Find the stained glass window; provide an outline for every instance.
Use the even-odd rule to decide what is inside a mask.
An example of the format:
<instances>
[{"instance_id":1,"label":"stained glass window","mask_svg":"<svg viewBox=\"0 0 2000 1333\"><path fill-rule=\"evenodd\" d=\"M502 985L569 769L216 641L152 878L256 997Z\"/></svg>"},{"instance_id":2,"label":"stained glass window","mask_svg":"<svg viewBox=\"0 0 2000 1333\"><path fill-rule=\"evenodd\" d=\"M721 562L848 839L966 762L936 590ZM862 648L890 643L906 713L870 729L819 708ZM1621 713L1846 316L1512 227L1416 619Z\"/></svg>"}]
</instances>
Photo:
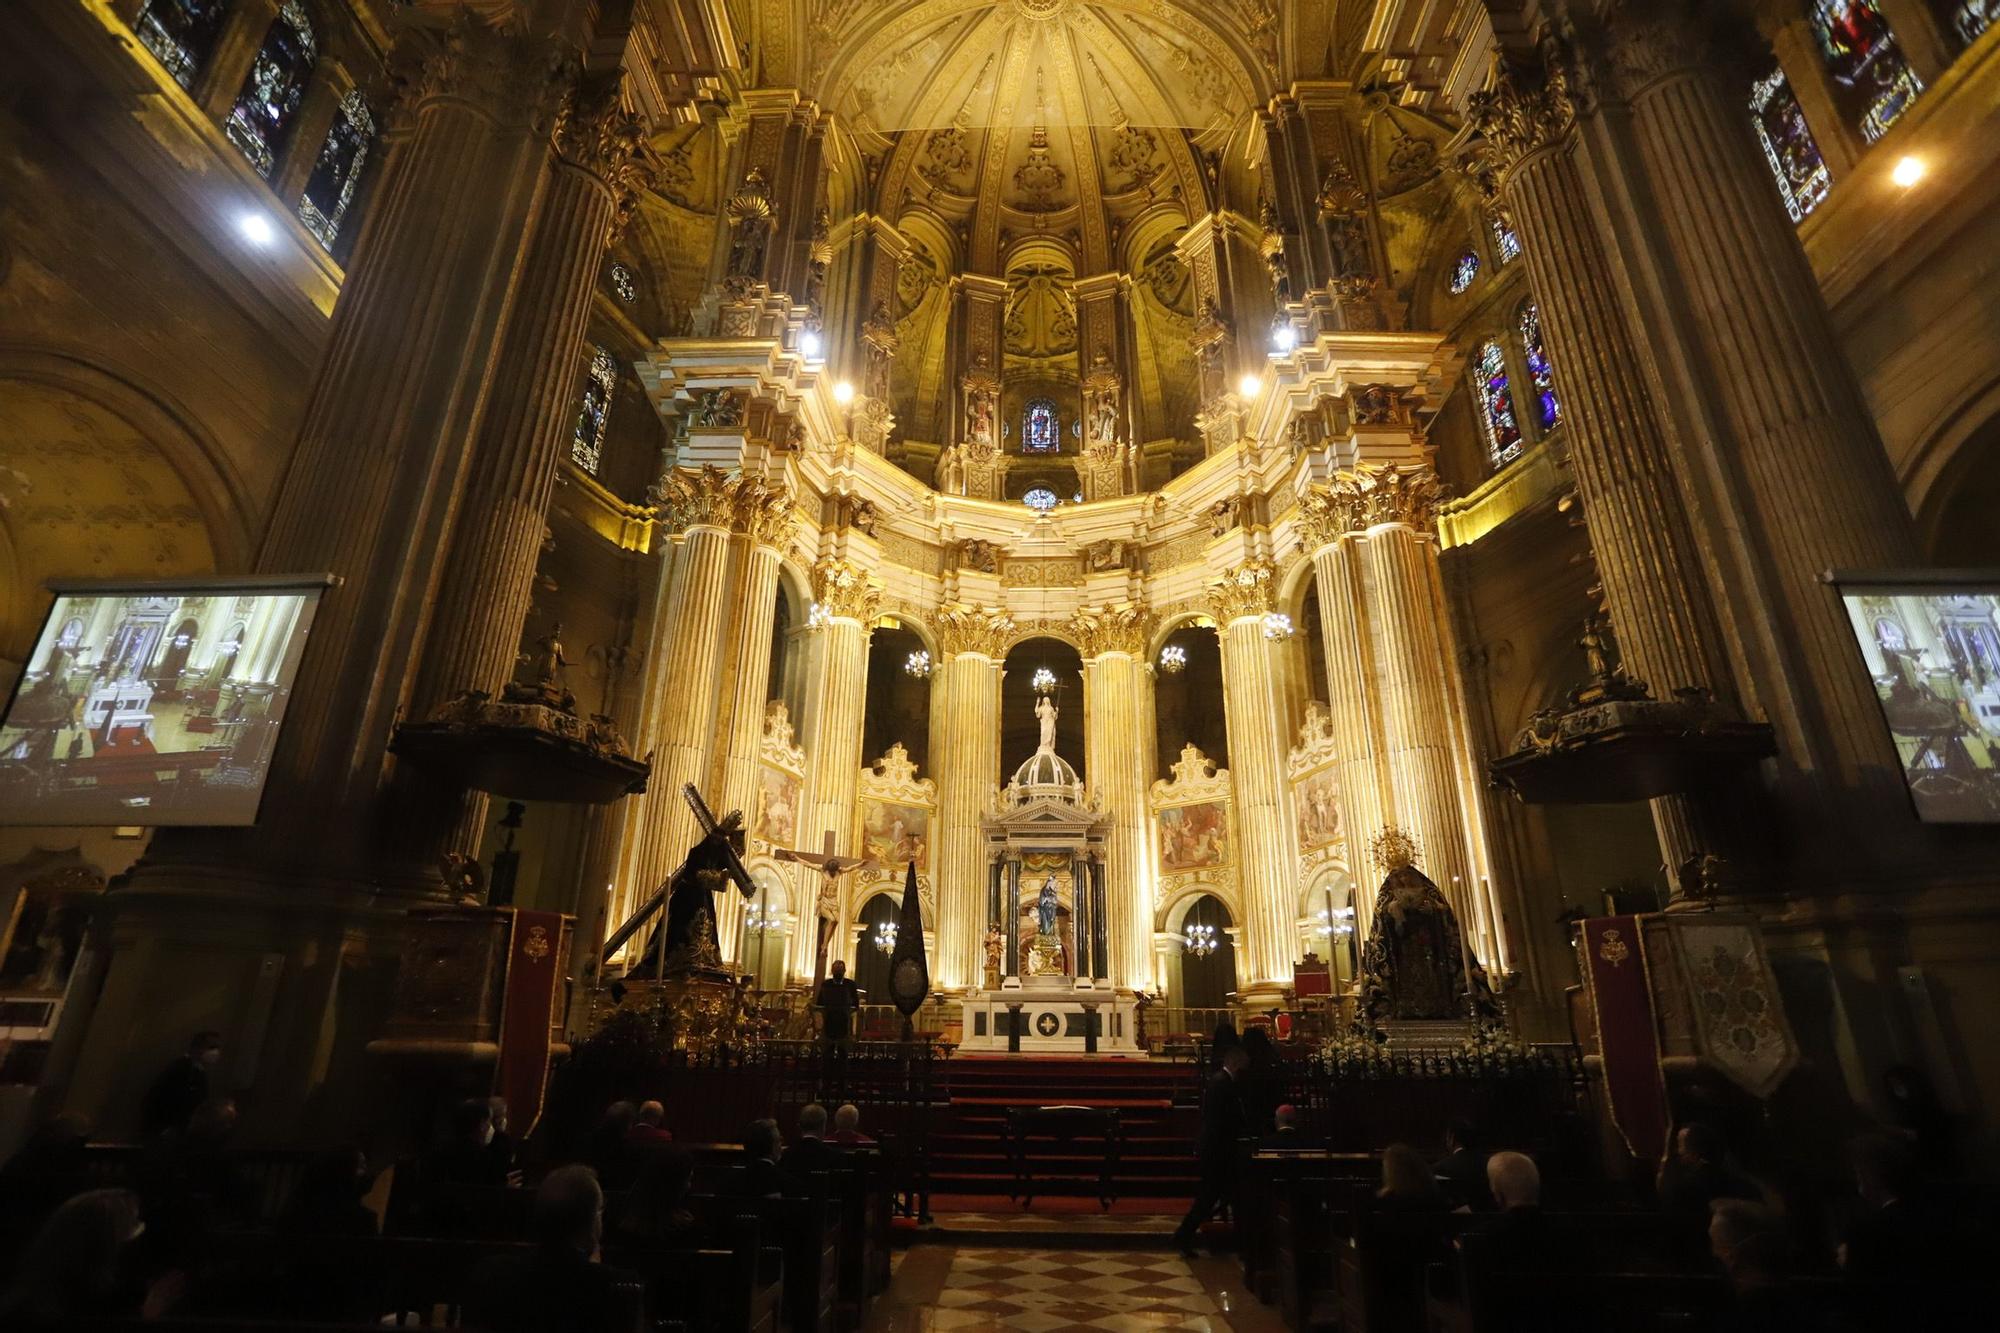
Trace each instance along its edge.
<instances>
[{"instance_id":1,"label":"stained glass window","mask_svg":"<svg viewBox=\"0 0 2000 1333\"><path fill-rule=\"evenodd\" d=\"M635 303L638 294L635 280L628 268L621 263L613 262L608 267L608 277L613 290L621 302L628 304Z\"/></svg>"},{"instance_id":2,"label":"stained glass window","mask_svg":"<svg viewBox=\"0 0 2000 1333\"><path fill-rule=\"evenodd\" d=\"M1497 466L1509 461L1519 452L1522 437L1514 409L1504 354L1498 341L1489 340L1480 349L1474 371L1482 407L1481 420L1492 461Z\"/></svg>"},{"instance_id":3,"label":"stained glass window","mask_svg":"<svg viewBox=\"0 0 2000 1333\"><path fill-rule=\"evenodd\" d=\"M1469 288L1477 274L1480 262L1476 253L1468 249L1459 257L1450 280L1449 289L1452 294L1462 294Z\"/></svg>"},{"instance_id":4,"label":"stained glass window","mask_svg":"<svg viewBox=\"0 0 2000 1333\"><path fill-rule=\"evenodd\" d=\"M1503 266L1518 257L1521 251L1521 246L1517 233L1498 216L1493 214L1489 219L1494 241L1495 251L1499 264Z\"/></svg>"},{"instance_id":5,"label":"stained glass window","mask_svg":"<svg viewBox=\"0 0 2000 1333\"><path fill-rule=\"evenodd\" d=\"M2000 0L1932 0L1932 9L1942 27L1954 37L1960 46L1968 46L1986 31L2000 15Z\"/></svg>"},{"instance_id":6,"label":"stained glass window","mask_svg":"<svg viewBox=\"0 0 2000 1333\"><path fill-rule=\"evenodd\" d=\"M1535 398L1537 428L1545 432L1560 423L1561 411L1555 388L1552 369L1544 347L1537 306L1532 300L1521 306L1518 320L1524 354Z\"/></svg>"},{"instance_id":7,"label":"stained glass window","mask_svg":"<svg viewBox=\"0 0 2000 1333\"><path fill-rule=\"evenodd\" d=\"M1826 198L1832 179L1782 68L1774 65L1768 75L1752 83L1750 104L1756 136L1776 179L1789 216L1798 223Z\"/></svg>"},{"instance_id":8,"label":"stained glass window","mask_svg":"<svg viewBox=\"0 0 2000 1333\"><path fill-rule=\"evenodd\" d=\"M609 415L617 384L618 370L616 361L604 347L594 346L583 388L582 399L571 448L571 459L581 469L595 476L601 463Z\"/></svg>"},{"instance_id":9,"label":"stained glass window","mask_svg":"<svg viewBox=\"0 0 2000 1333\"><path fill-rule=\"evenodd\" d=\"M229 9L229 0L150 0L136 21L137 38L184 88L192 88L211 55Z\"/></svg>"},{"instance_id":10,"label":"stained glass window","mask_svg":"<svg viewBox=\"0 0 2000 1333\"><path fill-rule=\"evenodd\" d=\"M303 223L327 250L332 251L375 138L375 124L359 91L350 91L344 99L305 188L297 210Z\"/></svg>"},{"instance_id":11,"label":"stained glass window","mask_svg":"<svg viewBox=\"0 0 2000 1333\"><path fill-rule=\"evenodd\" d=\"M1048 398L1039 398L1028 401L1024 410L1022 437L1023 452L1051 453L1060 450L1060 427L1056 404Z\"/></svg>"},{"instance_id":12,"label":"stained glass window","mask_svg":"<svg viewBox=\"0 0 2000 1333\"><path fill-rule=\"evenodd\" d=\"M285 0L269 29L223 128L261 176L269 177L285 146L317 59L316 41L308 19L295 0Z\"/></svg>"},{"instance_id":13,"label":"stained glass window","mask_svg":"<svg viewBox=\"0 0 2000 1333\"><path fill-rule=\"evenodd\" d=\"M1032 509L1045 513L1058 506L1059 499L1053 491L1045 487L1035 487L1026 492L1023 497L1023 502Z\"/></svg>"},{"instance_id":14,"label":"stained glass window","mask_svg":"<svg viewBox=\"0 0 2000 1333\"><path fill-rule=\"evenodd\" d=\"M1811 24L1841 109L1869 143L1878 139L1922 91L1922 83L1910 69L1891 29L1874 0L1809 0Z\"/></svg>"}]
</instances>

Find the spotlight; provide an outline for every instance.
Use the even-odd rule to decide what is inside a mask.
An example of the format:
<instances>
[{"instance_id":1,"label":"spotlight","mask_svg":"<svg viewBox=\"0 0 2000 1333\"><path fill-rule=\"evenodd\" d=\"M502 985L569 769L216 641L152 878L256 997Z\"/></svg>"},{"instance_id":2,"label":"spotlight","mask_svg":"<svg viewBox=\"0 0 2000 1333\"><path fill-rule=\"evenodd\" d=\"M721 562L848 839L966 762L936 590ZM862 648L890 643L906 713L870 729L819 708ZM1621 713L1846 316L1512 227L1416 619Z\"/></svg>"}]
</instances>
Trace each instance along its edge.
<instances>
[{"instance_id":1,"label":"spotlight","mask_svg":"<svg viewBox=\"0 0 2000 1333\"><path fill-rule=\"evenodd\" d=\"M264 247L271 245L277 239L277 231L267 215L258 211L248 211L239 216L237 225L242 236L253 245Z\"/></svg>"},{"instance_id":2,"label":"spotlight","mask_svg":"<svg viewBox=\"0 0 2000 1333\"><path fill-rule=\"evenodd\" d=\"M822 339L817 332L810 330L805 330L801 335L799 344L801 352L807 359L816 359L820 357L822 350Z\"/></svg>"},{"instance_id":3,"label":"spotlight","mask_svg":"<svg viewBox=\"0 0 2000 1333\"><path fill-rule=\"evenodd\" d=\"M851 382L843 380L835 384L833 388L833 396L836 402L843 405L851 403L855 395L855 390Z\"/></svg>"},{"instance_id":4,"label":"spotlight","mask_svg":"<svg viewBox=\"0 0 2000 1333\"><path fill-rule=\"evenodd\" d=\"M1262 385L1261 376L1247 373L1240 378L1237 388L1239 395L1246 399L1254 399L1259 395Z\"/></svg>"},{"instance_id":5,"label":"spotlight","mask_svg":"<svg viewBox=\"0 0 2000 1333\"><path fill-rule=\"evenodd\" d=\"M1288 322L1275 327L1271 338L1272 351L1283 354L1294 350L1297 345L1297 331Z\"/></svg>"},{"instance_id":6,"label":"spotlight","mask_svg":"<svg viewBox=\"0 0 2000 1333\"><path fill-rule=\"evenodd\" d=\"M1907 189L1918 183L1926 174L1927 166L1921 158L1906 155L1895 162L1890 173L1892 182L1898 187Z\"/></svg>"}]
</instances>

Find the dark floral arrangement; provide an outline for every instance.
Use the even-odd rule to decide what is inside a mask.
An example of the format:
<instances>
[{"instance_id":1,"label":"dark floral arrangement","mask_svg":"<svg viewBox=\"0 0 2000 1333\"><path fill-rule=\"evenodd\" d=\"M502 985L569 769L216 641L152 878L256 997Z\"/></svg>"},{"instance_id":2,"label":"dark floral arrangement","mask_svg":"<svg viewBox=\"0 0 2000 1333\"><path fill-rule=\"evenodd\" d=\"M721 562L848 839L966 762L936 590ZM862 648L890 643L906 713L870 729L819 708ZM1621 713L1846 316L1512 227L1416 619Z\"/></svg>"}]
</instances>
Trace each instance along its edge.
<instances>
[{"instance_id":1,"label":"dark floral arrangement","mask_svg":"<svg viewBox=\"0 0 2000 1333\"><path fill-rule=\"evenodd\" d=\"M1502 1025L1485 1025L1466 1040L1455 1045L1396 1049L1386 1041L1360 1031L1327 1040L1313 1059L1320 1072L1346 1079L1521 1077L1567 1071L1570 1061L1567 1047L1524 1044Z\"/></svg>"}]
</instances>

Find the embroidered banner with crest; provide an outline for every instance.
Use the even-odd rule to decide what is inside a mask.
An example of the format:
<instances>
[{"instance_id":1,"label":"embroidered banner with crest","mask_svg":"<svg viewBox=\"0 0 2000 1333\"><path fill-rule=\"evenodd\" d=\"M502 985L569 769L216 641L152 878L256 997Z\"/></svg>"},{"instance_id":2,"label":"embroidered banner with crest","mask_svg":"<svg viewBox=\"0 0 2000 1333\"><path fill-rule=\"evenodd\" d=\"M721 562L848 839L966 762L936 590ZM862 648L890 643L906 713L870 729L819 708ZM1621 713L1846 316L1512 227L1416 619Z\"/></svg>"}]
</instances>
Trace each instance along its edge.
<instances>
[{"instance_id":1,"label":"embroidered banner with crest","mask_svg":"<svg viewBox=\"0 0 2000 1333\"><path fill-rule=\"evenodd\" d=\"M521 910L513 913L495 1090L508 1101L511 1134L523 1141L533 1131L541 1113L548 1072L552 1027L566 963L568 919L561 913Z\"/></svg>"},{"instance_id":2,"label":"embroidered banner with crest","mask_svg":"<svg viewBox=\"0 0 2000 1333\"><path fill-rule=\"evenodd\" d=\"M1667 1122L1655 1015L1637 918L1628 915L1588 919L1581 923L1584 952L1611 1116L1632 1154L1644 1162L1657 1162L1664 1153Z\"/></svg>"},{"instance_id":3,"label":"embroidered banner with crest","mask_svg":"<svg viewBox=\"0 0 2000 1333\"><path fill-rule=\"evenodd\" d=\"M1768 1098L1797 1064L1800 1056L1757 930L1749 920L1670 914L1666 918L1685 982L1699 1056L1756 1098Z\"/></svg>"}]
</instances>

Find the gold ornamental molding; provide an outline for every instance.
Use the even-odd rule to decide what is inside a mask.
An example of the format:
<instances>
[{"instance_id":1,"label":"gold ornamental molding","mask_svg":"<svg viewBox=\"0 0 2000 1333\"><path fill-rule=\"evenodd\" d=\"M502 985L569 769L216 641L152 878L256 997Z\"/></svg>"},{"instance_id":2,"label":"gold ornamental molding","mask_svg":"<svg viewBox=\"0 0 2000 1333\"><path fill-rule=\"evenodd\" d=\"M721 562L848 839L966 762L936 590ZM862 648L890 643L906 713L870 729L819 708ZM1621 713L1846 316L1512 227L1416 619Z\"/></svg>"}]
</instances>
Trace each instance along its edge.
<instances>
[{"instance_id":1,"label":"gold ornamental molding","mask_svg":"<svg viewBox=\"0 0 2000 1333\"><path fill-rule=\"evenodd\" d=\"M813 588L816 606L830 618L859 621L864 624L872 622L880 611L880 590L871 585L865 571L850 561L834 558L824 558L813 567Z\"/></svg>"},{"instance_id":2,"label":"gold ornamental molding","mask_svg":"<svg viewBox=\"0 0 2000 1333\"><path fill-rule=\"evenodd\" d=\"M1277 568L1270 561L1254 560L1241 565L1229 575L1208 584L1205 599L1210 613L1219 625L1226 626L1234 621L1248 617L1260 617L1272 610L1277 579Z\"/></svg>"},{"instance_id":3,"label":"gold ornamental molding","mask_svg":"<svg viewBox=\"0 0 2000 1333\"><path fill-rule=\"evenodd\" d=\"M1154 620L1149 610L1141 604L1126 603L1121 605L1080 609L1071 620L1069 628L1076 641L1081 656L1086 660L1110 654L1122 654L1141 659L1145 658Z\"/></svg>"},{"instance_id":4,"label":"gold ornamental molding","mask_svg":"<svg viewBox=\"0 0 2000 1333\"><path fill-rule=\"evenodd\" d=\"M1481 155L1486 169L1504 177L1528 157L1559 144L1573 129L1577 113L1566 47L1552 35L1541 43L1542 77L1536 83L1530 71L1505 63L1499 68L1493 88L1474 94L1468 103L1468 119L1483 138Z\"/></svg>"},{"instance_id":5,"label":"gold ornamental molding","mask_svg":"<svg viewBox=\"0 0 2000 1333\"><path fill-rule=\"evenodd\" d=\"M957 604L941 608L934 619L942 653L947 657L976 653L995 660L1002 659L1015 626L1012 617L1000 608Z\"/></svg>"},{"instance_id":6,"label":"gold ornamental molding","mask_svg":"<svg viewBox=\"0 0 2000 1333\"><path fill-rule=\"evenodd\" d=\"M1312 486L1300 497L1299 508L1310 545L1316 549L1339 540L1342 536L1386 525L1403 525L1426 533L1434 530L1439 509L1448 497L1448 488L1431 468L1365 463L1338 473L1329 484Z\"/></svg>"},{"instance_id":7,"label":"gold ornamental molding","mask_svg":"<svg viewBox=\"0 0 2000 1333\"><path fill-rule=\"evenodd\" d=\"M708 463L698 468L672 468L653 487L650 496L659 512L659 522L675 534L697 526L711 526L746 535L762 545L783 546L790 533L794 518L790 489L782 485L773 486L756 477L727 473Z\"/></svg>"}]
</instances>

